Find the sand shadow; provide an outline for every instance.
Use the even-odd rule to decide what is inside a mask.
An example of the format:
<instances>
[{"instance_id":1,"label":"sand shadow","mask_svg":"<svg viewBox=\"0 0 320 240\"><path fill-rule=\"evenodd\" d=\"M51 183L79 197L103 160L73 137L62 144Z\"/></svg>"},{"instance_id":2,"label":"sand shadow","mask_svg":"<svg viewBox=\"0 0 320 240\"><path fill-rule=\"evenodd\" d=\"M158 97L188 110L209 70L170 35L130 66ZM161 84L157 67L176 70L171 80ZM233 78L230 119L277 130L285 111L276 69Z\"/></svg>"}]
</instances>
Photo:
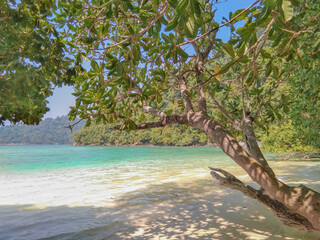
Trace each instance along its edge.
<instances>
[{"instance_id":1,"label":"sand shadow","mask_svg":"<svg viewBox=\"0 0 320 240\"><path fill-rule=\"evenodd\" d=\"M236 192L219 188L211 181L205 179L182 183L170 182L150 185L143 189L129 192L116 199L116 206L107 208L103 207L83 206L76 207L64 206L40 208L33 205L20 205L0 206L0 239L48 239L52 240L61 239L162 239L274 239L320 239L320 233L308 233L287 227L280 223L266 207Z\"/></svg>"}]
</instances>

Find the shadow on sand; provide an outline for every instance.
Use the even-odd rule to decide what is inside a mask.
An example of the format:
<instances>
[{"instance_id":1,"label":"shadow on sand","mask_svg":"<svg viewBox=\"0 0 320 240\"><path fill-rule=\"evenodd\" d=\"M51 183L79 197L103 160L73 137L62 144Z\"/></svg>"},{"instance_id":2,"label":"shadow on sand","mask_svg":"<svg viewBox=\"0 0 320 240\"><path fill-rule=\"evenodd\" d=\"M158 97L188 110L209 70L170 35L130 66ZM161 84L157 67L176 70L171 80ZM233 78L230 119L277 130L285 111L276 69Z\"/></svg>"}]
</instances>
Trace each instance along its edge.
<instances>
[{"instance_id":1,"label":"shadow on sand","mask_svg":"<svg viewBox=\"0 0 320 240\"><path fill-rule=\"evenodd\" d=\"M0 239L86 239L213 239L269 239L311 239L320 239L320 233L308 233L284 226L275 218L269 210L262 205L236 192L219 188L209 179L205 179L192 182L179 183L171 182L150 185L146 188L136 191L129 192L114 200L117 204L113 207L107 207L81 206L77 207L63 206L42 208L34 205L0 206Z\"/></svg>"}]
</instances>

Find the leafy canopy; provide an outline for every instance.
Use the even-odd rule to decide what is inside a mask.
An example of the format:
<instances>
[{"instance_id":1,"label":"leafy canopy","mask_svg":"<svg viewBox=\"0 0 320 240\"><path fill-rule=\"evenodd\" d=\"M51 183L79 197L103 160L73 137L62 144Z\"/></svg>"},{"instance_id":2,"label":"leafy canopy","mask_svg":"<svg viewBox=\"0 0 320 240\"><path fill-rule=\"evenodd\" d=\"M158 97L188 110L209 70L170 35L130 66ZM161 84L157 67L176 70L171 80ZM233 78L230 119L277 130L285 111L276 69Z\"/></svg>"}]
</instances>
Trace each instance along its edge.
<instances>
[{"instance_id":1,"label":"leafy canopy","mask_svg":"<svg viewBox=\"0 0 320 240\"><path fill-rule=\"evenodd\" d=\"M63 43L63 39L57 31L54 25L48 22L48 18L52 17L52 9L54 5L54 1L22 1L18 4L13 1L0 1L0 29L1 33L0 50L0 124L4 124L5 119L13 123L22 122L28 124L38 124L44 113L49 110L46 106L46 98L52 94L52 85L71 84L70 70L67 67L71 60L65 57L65 47Z\"/></svg>"},{"instance_id":2,"label":"leafy canopy","mask_svg":"<svg viewBox=\"0 0 320 240\"><path fill-rule=\"evenodd\" d=\"M289 94L277 94L277 88L291 77L291 73L302 65L307 69L312 68L312 59L319 59L319 3L315 1L279 0L266 0L256 1L246 8L232 13L221 22L216 22L215 17L216 1L181 0L154 1L104 0L80 1L48 1L22 1L18 4L6 4L3 11L11 21L1 21L2 26L6 31L4 44L9 44L11 38L16 38L13 42L22 41L11 27L16 26L21 28L21 33L26 34L24 42L30 41L41 45L35 46L26 51L17 45L1 47L19 55L4 62L6 69L1 75L1 82L9 74L13 80L25 83L34 83L35 78L30 78L33 68L38 79L45 79L42 84L30 84L33 88L11 97L15 107L29 105L21 110L0 111L2 119L32 123L26 116L33 112L31 105L42 110L35 111L37 120L46 110L42 100L50 94L50 82L56 84L71 83L75 86L76 106L71 108L70 121L78 117L86 119L89 125L93 121L107 123L123 121L122 129L133 129L147 119L142 109L145 105L163 111L167 114L185 112L190 105L209 115L226 126L231 128L241 121L245 113L250 113L255 122L262 127L278 118L289 111L288 106L291 100ZM229 42L224 42L216 37L216 32L225 27L230 27L231 35ZM12 16L22 11L30 24L26 26ZM27 70L29 75L25 81L12 77ZM25 68L16 72L17 67L8 64L18 60L18 65ZM25 96L27 92L37 96ZM18 88L19 84L15 83L13 89ZM10 109L6 100L7 106L3 109Z\"/></svg>"}]
</instances>

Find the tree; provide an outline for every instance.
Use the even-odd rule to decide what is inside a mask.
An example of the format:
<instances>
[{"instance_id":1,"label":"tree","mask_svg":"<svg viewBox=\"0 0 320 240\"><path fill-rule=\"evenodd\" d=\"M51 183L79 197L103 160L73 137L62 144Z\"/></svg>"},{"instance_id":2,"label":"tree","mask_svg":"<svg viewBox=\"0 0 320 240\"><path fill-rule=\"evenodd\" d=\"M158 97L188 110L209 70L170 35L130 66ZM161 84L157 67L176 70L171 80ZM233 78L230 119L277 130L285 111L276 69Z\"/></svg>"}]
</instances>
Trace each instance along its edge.
<instances>
[{"instance_id":1,"label":"tree","mask_svg":"<svg viewBox=\"0 0 320 240\"><path fill-rule=\"evenodd\" d=\"M221 169L211 168L211 174L221 185L238 190L269 207L285 224L310 231L320 230L320 194L302 185L290 186L277 179L257 144L255 128L263 128L289 110L290 96L283 94L277 94L277 89L290 79L293 72L303 64L307 70L312 66L311 62L319 60L319 5L319 1L275 0L257 0L247 7L230 14L221 24L214 20L216 1L180 0L154 1L126 0L58 1L56 5L51 4L51 15L37 18L40 29L52 26L56 28L64 48L73 59L71 78L75 85L76 107L71 107L70 120L74 120L76 116L87 120L88 126L92 122L114 123L123 122L114 128L130 130L162 127L172 124L186 125L203 131L257 183L262 187L258 190L246 185L229 173ZM227 43L217 38L217 32L224 27L229 27L231 31L230 39ZM240 146L235 137L242 136L246 141L248 151ZM146 121L146 114L154 115L154 121ZM40 1L34 1L34 6L41 6ZM168 104L170 100L173 103L168 111ZM22 1L18 6L25 5L27 1Z\"/></svg>"},{"instance_id":2,"label":"tree","mask_svg":"<svg viewBox=\"0 0 320 240\"><path fill-rule=\"evenodd\" d=\"M74 68L69 68L70 59L65 56L63 41L53 25L47 23L46 18L50 18L52 15L51 11L54 1L23 1L17 7L15 1L0 1L0 27L1 31L0 54L0 125L4 125L4 121L8 120L13 123L22 122L28 124L38 124L39 121L48 110L46 98L52 95L52 91L53 85L60 86L63 84L71 85L71 76L76 73Z\"/></svg>"},{"instance_id":3,"label":"tree","mask_svg":"<svg viewBox=\"0 0 320 240\"><path fill-rule=\"evenodd\" d=\"M116 144L120 145L124 144L137 145L154 144L158 145L179 146L202 145L207 145L209 140L205 134L195 129L178 126L167 126L162 128L158 128L146 129L138 131L116 131L112 129L112 126L100 123L99 125L93 124L87 127L84 127L76 133L73 136L74 143L78 145L112 145ZM1 131L0 133L0 144L1 142Z\"/></svg>"},{"instance_id":4,"label":"tree","mask_svg":"<svg viewBox=\"0 0 320 240\"><path fill-rule=\"evenodd\" d=\"M62 144L72 144L72 135L70 131L66 126L69 124L75 124L75 122L70 123L67 116L63 116L53 119L47 118L40 122L39 125L28 125L20 124L4 126L0 126L0 144ZM74 132L79 131L83 123L80 123L73 128Z\"/></svg>"}]
</instances>

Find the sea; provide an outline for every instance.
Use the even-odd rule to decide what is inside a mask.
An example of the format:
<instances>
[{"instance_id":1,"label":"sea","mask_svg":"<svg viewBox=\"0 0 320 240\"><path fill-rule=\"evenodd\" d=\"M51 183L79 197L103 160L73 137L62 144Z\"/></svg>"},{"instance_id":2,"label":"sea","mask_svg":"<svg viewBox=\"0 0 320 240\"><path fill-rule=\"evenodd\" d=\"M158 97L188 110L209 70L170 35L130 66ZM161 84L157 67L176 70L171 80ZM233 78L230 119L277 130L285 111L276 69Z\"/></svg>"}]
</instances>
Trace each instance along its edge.
<instances>
[{"instance_id":1,"label":"sea","mask_svg":"<svg viewBox=\"0 0 320 240\"><path fill-rule=\"evenodd\" d=\"M285 226L264 206L234 190L222 188L210 176L209 166L225 169L252 186L257 187L243 170L239 167L218 148L200 147L132 147L45 145L22 145L18 146L0 146L0 240L69 239L230 239L320 239L320 234L316 232L310 233ZM320 161L278 161L274 154L265 154L280 180L290 184L304 184L320 192Z\"/></svg>"}]
</instances>

